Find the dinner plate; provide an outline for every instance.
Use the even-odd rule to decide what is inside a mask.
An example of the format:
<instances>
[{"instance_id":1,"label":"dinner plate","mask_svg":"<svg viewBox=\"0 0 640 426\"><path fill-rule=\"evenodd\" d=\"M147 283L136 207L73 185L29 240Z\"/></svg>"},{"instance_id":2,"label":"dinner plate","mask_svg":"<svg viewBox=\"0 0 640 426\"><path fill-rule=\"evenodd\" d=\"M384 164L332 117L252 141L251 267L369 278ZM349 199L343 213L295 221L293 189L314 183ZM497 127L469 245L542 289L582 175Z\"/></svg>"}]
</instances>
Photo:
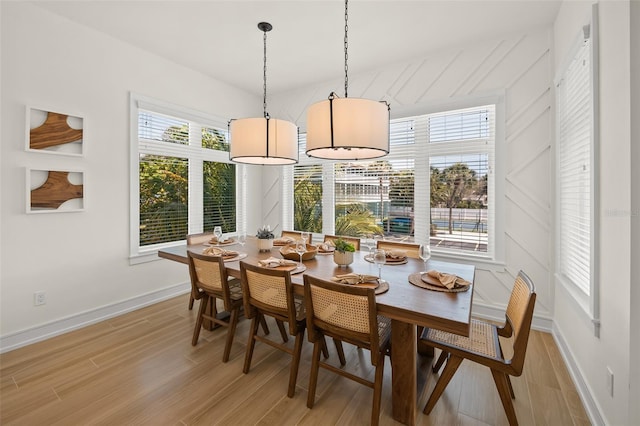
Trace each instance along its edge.
<instances>
[{"instance_id":1,"label":"dinner plate","mask_svg":"<svg viewBox=\"0 0 640 426\"><path fill-rule=\"evenodd\" d=\"M232 257L223 257L223 261L225 262L229 262L238 261L247 257L247 254L245 253L238 253L238 254Z\"/></svg>"},{"instance_id":2,"label":"dinner plate","mask_svg":"<svg viewBox=\"0 0 640 426\"><path fill-rule=\"evenodd\" d=\"M202 245L213 247L220 247L233 245L237 244L237 241L234 239L228 239L221 243L214 243L210 241L206 243L205 243Z\"/></svg>"},{"instance_id":3,"label":"dinner plate","mask_svg":"<svg viewBox=\"0 0 640 426\"><path fill-rule=\"evenodd\" d=\"M268 269L279 270L290 271L291 274L298 274L303 272L307 269L305 265L303 264L299 264L295 265L288 265L280 266L272 268L268 268Z\"/></svg>"},{"instance_id":4,"label":"dinner plate","mask_svg":"<svg viewBox=\"0 0 640 426\"><path fill-rule=\"evenodd\" d=\"M408 263L408 259L407 258L401 259L394 259L386 258L385 265L399 265ZM364 258L367 262L374 263L373 256L366 255Z\"/></svg>"}]
</instances>

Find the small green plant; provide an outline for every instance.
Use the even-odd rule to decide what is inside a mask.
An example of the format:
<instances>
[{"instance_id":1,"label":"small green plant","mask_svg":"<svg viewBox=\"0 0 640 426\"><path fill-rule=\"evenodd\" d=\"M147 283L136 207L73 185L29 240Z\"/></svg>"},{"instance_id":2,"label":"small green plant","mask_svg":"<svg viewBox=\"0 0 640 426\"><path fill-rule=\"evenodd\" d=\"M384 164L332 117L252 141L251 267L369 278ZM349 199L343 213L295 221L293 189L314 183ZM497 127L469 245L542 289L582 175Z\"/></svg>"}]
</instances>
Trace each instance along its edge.
<instances>
[{"instance_id":1,"label":"small green plant","mask_svg":"<svg viewBox=\"0 0 640 426\"><path fill-rule=\"evenodd\" d=\"M341 238L339 238L334 241L335 246L335 250L342 253L347 252L355 252L355 247L353 244L346 241Z\"/></svg>"},{"instance_id":2,"label":"small green plant","mask_svg":"<svg viewBox=\"0 0 640 426\"><path fill-rule=\"evenodd\" d=\"M257 232L256 237L259 239L274 239L275 237L273 233L270 229L270 226L266 225L258 229Z\"/></svg>"}]
</instances>

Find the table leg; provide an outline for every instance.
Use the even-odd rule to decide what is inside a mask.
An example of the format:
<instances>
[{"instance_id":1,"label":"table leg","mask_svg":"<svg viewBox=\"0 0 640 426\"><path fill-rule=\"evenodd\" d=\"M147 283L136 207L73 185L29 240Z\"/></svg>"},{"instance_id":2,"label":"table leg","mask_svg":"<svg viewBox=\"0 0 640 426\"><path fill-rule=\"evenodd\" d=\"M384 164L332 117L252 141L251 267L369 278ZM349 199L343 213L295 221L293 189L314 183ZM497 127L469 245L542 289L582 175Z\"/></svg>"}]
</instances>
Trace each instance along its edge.
<instances>
[{"instance_id":1,"label":"table leg","mask_svg":"<svg viewBox=\"0 0 640 426\"><path fill-rule=\"evenodd\" d=\"M417 371L416 367L417 347L416 326L412 324L402 322L396 320L392 320L392 355L391 359L392 369L392 393L393 419L407 425L415 425L416 419L417 393Z\"/></svg>"},{"instance_id":2,"label":"table leg","mask_svg":"<svg viewBox=\"0 0 640 426\"><path fill-rule=\"evenodd\" d=\"M206 309L205 314L223 321L229 321L230 313L226 311L220 312L219 313L217 309L216 298L211 298L211 300L208 304ZM221 326L205 318L203 322L203 327L208 330L211 331Z\"/></svg>"}]
</instances>

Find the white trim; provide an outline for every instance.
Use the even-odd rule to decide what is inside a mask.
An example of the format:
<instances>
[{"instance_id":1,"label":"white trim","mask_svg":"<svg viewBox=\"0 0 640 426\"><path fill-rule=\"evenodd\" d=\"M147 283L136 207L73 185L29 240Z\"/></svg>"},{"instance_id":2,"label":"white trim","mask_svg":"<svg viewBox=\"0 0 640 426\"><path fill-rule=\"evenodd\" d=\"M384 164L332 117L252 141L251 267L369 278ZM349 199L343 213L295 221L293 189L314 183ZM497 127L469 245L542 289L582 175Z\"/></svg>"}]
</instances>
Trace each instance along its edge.
<instances>
[{"instance_id":1,"label":"white trim","mask_svg":"<svg viewBox=\"0 0 640 426\"><path fill-rule=\"evenodd\" d=\"M183 282L166 288L131 298L127 300L76 314L48 323L0 337L0 353L6 352L41 341L121 315L190 292L190 282Z\"/></svg>"},{"instance_id":2,"label":"white trim","mask_svg":"<svg viewBox=\"0 0 640 426\"><path fill-rule=\"evenodd\" d=\"M570 348L561 332L554 323L551 332L572 380L580 397L582 403L592 425L598 426L606 424L602 415L602 411L593 395L594 395L584 378L585 376L577 364Z\"/></svg>"}]
</instances>

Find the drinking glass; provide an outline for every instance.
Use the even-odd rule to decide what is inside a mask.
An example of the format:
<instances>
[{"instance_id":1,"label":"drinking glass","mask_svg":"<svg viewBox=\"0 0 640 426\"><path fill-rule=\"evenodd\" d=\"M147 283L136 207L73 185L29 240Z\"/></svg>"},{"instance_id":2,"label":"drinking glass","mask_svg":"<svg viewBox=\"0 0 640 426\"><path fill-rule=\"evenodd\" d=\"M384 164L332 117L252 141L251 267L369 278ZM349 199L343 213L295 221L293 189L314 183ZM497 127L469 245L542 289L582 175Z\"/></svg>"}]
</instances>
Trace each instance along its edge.
<instances>
[{"instance_id":1,"label":"drinking glass","mask_svg":"<svg viewBox=\"0 0 640 426\"><path fill-rule=\"evenodd\" d=\"M216 238L217 242L220 243L221 241L222 235L222 231L221 226L215 226L214 229L213 234Z\"/></svg>"},{"instance_id":2,"label":"drinking glass","mask_svg":"<svg viewBox=\"0 0 640 426\"><path fill-rule=\"evenodd\" d=\"M368 248L369 253L368 256L370 259L372 256L372 248L375 247L376 243L371 235L366 235L362 240L361 245L362 243L363 247Z\"/></svg>"},{"instance_id":3,"label":"drinking glass","mask_svg":"<svg viewBox=\"0 0 640 426\"><path fill-rule=\"evenodd\" d=\"M309 242L310 244L309 237L309 232L302 231L301 233L301 237L305 242Z\"/></svg>"},{"instance_id":4,"label":"drinking glass","mask_svg":"<svg viewBox=\"0 0 640 426\"><path fill-rule=\"evenodd\" d=\"M424 271L420 273L424 275L427 271L427 262L430 258L431 256L431 252L430 245L428 244L421 244L419 247L419 257L423 260L424 264Z\"/></svg>"},{"instance_id":5,"label":"drinking glass","mask_svg":"<svg viewBox=\"0 0 640 426\"><path fill-rule=\"evenodd\" d=\"M386 262L386 254L385 250L381 249L376 249L373 255L373 259L374 263L378 266L379 272L379 279L381 282L381 271L382 267Z\"/></svg>"},{"instance_id":6,"label":"drinking glass","mask_svg":"<svg viewBox=\"0 0 640 426\"><path fill-rule=\"evenodd\" d=\"M238 242L243 248L246 242L246 233L242 232L238 234Z\"/></svg>"},{"instance_id":7,"label":"drinking glass","mask_svg":"<svg viewBox=\"0 0 640 426\"><path fill-rule=\"evenodd\" d=\"M302 257L304 253L305 253L307 248L306 245L306 240L302 239L299 239L296 244L296 252L299 254L300 258L300 265L302 265Z\"/></svg>"}]
</instances>

